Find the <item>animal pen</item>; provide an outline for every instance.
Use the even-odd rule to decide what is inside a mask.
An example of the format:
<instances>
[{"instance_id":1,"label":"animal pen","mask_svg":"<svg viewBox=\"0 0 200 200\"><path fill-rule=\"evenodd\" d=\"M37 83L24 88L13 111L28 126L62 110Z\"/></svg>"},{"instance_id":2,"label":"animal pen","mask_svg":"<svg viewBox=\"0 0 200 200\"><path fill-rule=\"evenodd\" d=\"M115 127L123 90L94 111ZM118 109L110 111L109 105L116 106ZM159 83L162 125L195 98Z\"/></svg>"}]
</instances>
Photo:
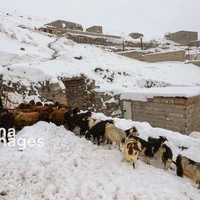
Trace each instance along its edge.
<instances>
[{"instance_id":1,"label":"animal pen","mask_svg":"<svg viewBox=\"0 0 200 200\"><path fill-rule=\"evenodd\" d=\"M121 95L120 105L122 112L122 117L133 120L134 121L147 122L154 127L158 127L170 130L181 133L187 135L194 131L200 131L200 92L198 87L197 92L186 95L187 97L180 95L176 96L170 95L159 96L161 95L151 95L153 96L142 100L135 98L131 98L131 93L127 94L125 93ZM180 87L180 93L182 90ZM139 92L135 96L139 95Z\"/></svg>"}]
</instances>

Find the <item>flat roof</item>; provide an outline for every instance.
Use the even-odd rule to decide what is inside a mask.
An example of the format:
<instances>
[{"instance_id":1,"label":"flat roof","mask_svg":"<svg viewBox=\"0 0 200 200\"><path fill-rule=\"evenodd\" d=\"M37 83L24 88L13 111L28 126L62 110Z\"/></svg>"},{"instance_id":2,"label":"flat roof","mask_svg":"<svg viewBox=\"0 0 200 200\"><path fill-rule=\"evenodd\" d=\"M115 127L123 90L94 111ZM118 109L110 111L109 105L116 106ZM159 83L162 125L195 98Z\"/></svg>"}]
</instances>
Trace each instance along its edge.
<instances>
[{"instance_id":1,"label":"flat roof","mask_svg":"<svg viewBox=\"0 0 200 200\"><path fill-rule=\"evenodd\" d=\"M171 87L153 88L148 88L140 89L132 91L128 91L128 90L122 93L120 97L121 100L125 100L144 101L148 101L148 98L161 97L179 97L188 98L200 95L200 86L195 86L197 87Z\"/></svg>"}]
</instances>

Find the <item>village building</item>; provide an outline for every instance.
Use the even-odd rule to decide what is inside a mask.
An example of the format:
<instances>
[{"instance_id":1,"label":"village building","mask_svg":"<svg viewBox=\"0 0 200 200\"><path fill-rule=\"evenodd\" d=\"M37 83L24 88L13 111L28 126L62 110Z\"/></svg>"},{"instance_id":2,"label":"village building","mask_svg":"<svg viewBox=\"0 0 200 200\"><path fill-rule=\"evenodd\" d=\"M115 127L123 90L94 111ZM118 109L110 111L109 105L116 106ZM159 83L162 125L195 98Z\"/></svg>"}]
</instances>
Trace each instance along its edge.
<instances>
[{"instance_id":1,"label":"village building","mask_svg":"<svg viewBox=\"0 0 200 200\"><path fill-rule=\"evenodd\" d=\"M62 20L57 20L50 23L44 25L47 26L51 26L56 27L58 31L67 30L65 29L79 30L83 30L81 25L76 23Z\"/></svg>"},{"instance_id":2,"label":"village building","mask_svg":"<svg viewBox=\"0 0 200 200\"><path fill-rule=\"evenodd\" d=\"M87 27L86 32L99 33L103 33L103 29L102 26L93 26L88 28Z\"/></svg>"},{"instance_id":3,"label":"village building","mask_svg":"<svg viewBox=\"0 0 200 200\"><path fill-rule=\"evenodd\" d=\"M200 40L194 40L190 42L190 46L193 47L191 46L200 47Z\"/></svg>"},{"instance_id":4,"label":"village building","mask_svg":"<svg viewBox=\"0 0 200 200\"><path fill-rule=\"evenodd\" d=\"M180 31L173 33L166 34L165 37L166 38L177 43L178 43L183 46L187 46L190 45L190 42L196 40L198 40L198 32L191 31L187 31L181 30L183 31Z\"/></svg>"},{"instance_id":5,"label":"village building","mask_svg":"<svg viewBox=\"0 0 200 200\"><path fill-rule=\"evenodd\" d=\"M39 28L39 30L45 32L54 34L58 35L56 34L63 34L68 30L72 30L83 31L83 29L82 25L72 22L70 22L62 20L58 20L54 21L50 23L44 25L44 27Z\"/></svg>"},{"instance_id":6,"label":"village building","mask_svg":"<svg viewBox=\"0 0 200 200\"><path fill-rule=\"evenodd\" d=\"M52 26L47 26L49 25L42 27L37 30L48 33L57 35L58 31L56 27Z\"/></svg>"}]
</instances>

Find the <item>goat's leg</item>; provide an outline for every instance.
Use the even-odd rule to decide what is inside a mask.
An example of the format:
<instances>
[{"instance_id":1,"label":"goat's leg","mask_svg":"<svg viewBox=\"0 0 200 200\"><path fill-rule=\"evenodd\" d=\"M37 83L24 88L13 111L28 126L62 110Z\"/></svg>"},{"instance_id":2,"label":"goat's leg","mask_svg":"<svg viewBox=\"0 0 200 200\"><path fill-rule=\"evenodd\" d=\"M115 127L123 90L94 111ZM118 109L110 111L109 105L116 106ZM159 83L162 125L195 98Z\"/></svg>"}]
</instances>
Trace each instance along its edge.
<instances>
[{"instance_id":1,"label":"goat's leg","mask_svg":"<svg viewBox=\"0 0 200 200\"><path fill-rule=\"evenodd\" d=\"M145 156L145 163L149 164L150 166L150 158L147 156Z\"/></svg>"},{"instance_id":2,"label":"goat's leg","mask_svg":"<svg viewBox=\"0 0 200 200\"><path fill-rule=\"evenodd\" d=\"M100 145L100 136L97 137L98 145Z\"/></svg>"},{"instance_id":3,"label":"goat's leg","mask_svg":"<svg viewBox=\"0 0 200 200\"><path fill-rule=\"evenodd\" d=\"M133 161L133 169L135 169L135 163Z\"/></svg>"}]
</instances>

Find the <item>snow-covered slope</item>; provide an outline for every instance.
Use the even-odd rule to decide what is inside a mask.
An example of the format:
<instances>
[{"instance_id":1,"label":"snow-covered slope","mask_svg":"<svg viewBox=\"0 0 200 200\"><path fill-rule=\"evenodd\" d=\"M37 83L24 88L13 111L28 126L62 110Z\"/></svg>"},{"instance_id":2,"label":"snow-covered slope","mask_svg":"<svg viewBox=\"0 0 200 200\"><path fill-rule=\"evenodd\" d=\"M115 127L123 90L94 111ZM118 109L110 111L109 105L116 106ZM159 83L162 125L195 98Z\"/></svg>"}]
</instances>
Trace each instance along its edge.
<instances>
[{"instance_id":1,"label":"snow-covered slope","mask_svg":"<svg viewBox=\"0 0 200 200\"><path fill-rule=\"evenodd\" d=\"M122 162L123 156L123 149L121 153L114 145L109 146L107 145L94 145L89 141L84 138L80 138L67 130L63 127L57 127L53 124L49 124L44 122L40 122L31 127L26 127L16 135L16 143L23 138L16 147L0 147L1 154L0 161L0 175L1 179L0 184L0 192L6 196L1 196L1 200L22 200L26 199L37 200L43 199L54 200L101 200L133 200L137 199L142 200L181 200L198 200L200 193L195 182L185 177L181 178L176 175L175 166L173 165L172 170L164 171L160 160L151 160L152 165L145 164L142 160L138 160L136 164L135 170L130 163ZM145 139L149 136L166 136L169 140L166 144L173 150L173 159L175 160L178 152L197 161L200 161L199 157L200 151L200 140L162 129L153 128L147 123L139 123L128 120L120 119L115 118L116 124L119 128L127 129L134 125L138 128L141 137ZM45 146L40 147L38 141L35 146L31 147L26 144L29 138L33 138L37 141L42 138ZM101 114L95 114L94 118L105 119L107 118ZM182 151L180 147L188 147L188 149Z\"/></svg>"},{"instance_id":2,"label":"snow-covered slope","mask_svg":"<svg viewBox=\"0 0 200 200\"><path fill-rule=\"evenodd\" d=\"M196 86L200 85L200 81L199 76L200 72L200 68L191 64L186 64L179 62L149 63L145 63L121 56L109 51L94 46L83 44L77 44L65 38L55 38L54 36L38 32L35 29L36 24L46 21L42 18L35 17L29 18L26 14L22 17L17 11L11 14L7 14L6 9L0 7L1 11L0 42L0 65L4 66L1 71L5 74L5 79L18 81L17 77L29 79L31 81L41 81L41 76L37 76L41 73L44 81L48 79L60 76L66 76L70 77L84 74L90 78L96 80L96 84L100 89L102 91L109 90L117 92L121 92L127 88L132 91L139 88L149 87L148 83L154 83L155 87L178 86ZM94 68L100 68L104 70L102 73L94 72ZM82 55L82 60L77 60L73 57L78 57ZM18 27L23 24L26 28ZM24 51L20 49L24 47ZM56 59L51 59L56 56Z\"/></svg>"}]
</instances>

